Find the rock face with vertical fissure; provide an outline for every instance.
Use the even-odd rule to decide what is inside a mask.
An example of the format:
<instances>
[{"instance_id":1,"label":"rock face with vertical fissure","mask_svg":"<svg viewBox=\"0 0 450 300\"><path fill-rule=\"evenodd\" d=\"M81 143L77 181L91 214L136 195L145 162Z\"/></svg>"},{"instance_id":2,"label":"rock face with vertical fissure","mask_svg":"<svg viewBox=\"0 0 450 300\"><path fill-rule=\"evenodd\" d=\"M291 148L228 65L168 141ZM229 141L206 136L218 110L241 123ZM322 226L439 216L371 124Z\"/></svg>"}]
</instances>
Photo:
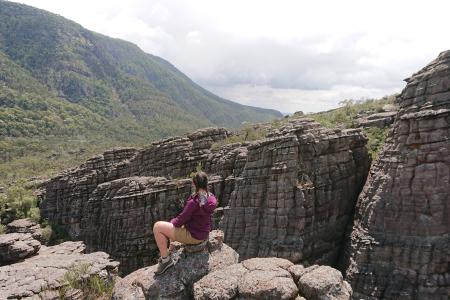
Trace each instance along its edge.
<instances>
[{"instance_id":1,"label":"rock face with vertical fissure","mask_svg":"<svg viewBox=\"0 0 450 300\"><path fill-rule=\"evenodd\" d=\"M41 206L41 216L65 227L73 238L85 240L88 251L106 251L121 263L121 273L125 274L151 263L156 256L156 247L152 233L152 225L159 220L168 220L182 210L183 202L191 192L190 174L200 165L210 176L210 188L219 200L219 207L214 218L215 226L225 232L225 242L237 251L243 259L256 256L275 256L289 259L294 262L315 263L332 263L336 261L346 227L351 218L352 210L358 194L365 180L370 162L365 146L366 139L359 129L337 130L326 129L310 119L302 117L295 117L283 122L280 126L272 124L255 124L253 131L264 132L264 136L260 140L231 143L236 134L223 128L206 128L185 136L170 138L155 142L142 149L113 149L89 160L80 166L63 172L46 183Z\"/></svg>"},{"instance_id":2,"label":"rock face with vertical fissure","mask_svg":"<svg viewBox=\"0 0 450 300\"><path fill-rule=\"evenodd\" d=\"M440 54L438 58L406 80L407 85L397 99L400 109L381 154L370 170L369 178L357 203L355 218L351 235L342 261L346 270L346 278L353 287L355 298L376 299L447 299L450 295L450 275L449 271L450 243L449 230L450 196L450 50Z\"/></svg>"}]
</instances>

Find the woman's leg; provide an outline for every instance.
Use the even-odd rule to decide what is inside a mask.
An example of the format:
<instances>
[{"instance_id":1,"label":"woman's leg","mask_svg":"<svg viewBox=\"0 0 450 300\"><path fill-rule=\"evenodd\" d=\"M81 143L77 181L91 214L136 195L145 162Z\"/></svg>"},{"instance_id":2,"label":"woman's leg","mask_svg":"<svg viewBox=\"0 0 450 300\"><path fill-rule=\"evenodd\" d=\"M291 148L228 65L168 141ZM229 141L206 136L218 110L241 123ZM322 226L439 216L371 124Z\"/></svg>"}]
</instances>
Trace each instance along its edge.
<instances>
[{"instance_id":1,"label":"woman's leg","mask_svg":"<svg viewBox=\"0 0 450 300\"><path fill-rule=\"evenodd\" d=\"M157 245L161 255L162 258L167 257L168 253L167 252L167 239L174 240L175 228L172 223L164 221L159 221L154 224L153 231Z\"/></svg>"}]
</instances>

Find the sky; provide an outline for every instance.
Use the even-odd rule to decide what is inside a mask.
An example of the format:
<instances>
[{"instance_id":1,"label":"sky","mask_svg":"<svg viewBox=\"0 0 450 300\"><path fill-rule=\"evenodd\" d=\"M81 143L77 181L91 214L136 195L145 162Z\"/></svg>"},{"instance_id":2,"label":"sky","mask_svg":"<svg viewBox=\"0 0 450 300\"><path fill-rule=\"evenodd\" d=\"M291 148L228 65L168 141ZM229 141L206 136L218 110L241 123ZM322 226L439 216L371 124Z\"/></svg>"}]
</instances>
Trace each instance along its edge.
<instances>
[{"instance_id":1,"label":"sky","mask_svg":"<svg viewBox=\"0 0 450 300\"><path fill-rule=\"evenodd\" d=\"M430 62L441 52L450 48L450 40L448 36L450 1L429 0L425 1L379 0L375 1L357 0L272 1L258 0L176 0L157 1L149 0L76 0L21 0L20 2L56 13L74 21L91 30L133 42L146 52L160 56L169 61L198 84L222 97L247 105L276 109L287 114L297 111L314 112L338 107L340 101L347 99L359 100L380 97L401 91L405 84L403 80Z\"/></svg>"}]
</instances>

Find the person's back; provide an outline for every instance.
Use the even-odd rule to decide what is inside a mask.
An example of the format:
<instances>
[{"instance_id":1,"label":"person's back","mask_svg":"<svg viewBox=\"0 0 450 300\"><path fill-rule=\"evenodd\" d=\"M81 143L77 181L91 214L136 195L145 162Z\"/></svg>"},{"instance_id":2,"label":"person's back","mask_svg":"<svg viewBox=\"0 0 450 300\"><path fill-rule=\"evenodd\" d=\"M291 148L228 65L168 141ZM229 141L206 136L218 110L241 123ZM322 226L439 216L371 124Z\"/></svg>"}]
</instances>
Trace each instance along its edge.
<instances>
[{"instance_id":1,"label":"person's back","mask_svg":"<svg viewBox=\"0 0 450 300\"><path fill-rule=\"evenodd\" d=\"M215 196L211 193L196 193L189 198L185 206L193 206L194 208L191 216L189 220L184 223L185 227L191 234L195 239L200 240L206 240L211 230L212 223L211 218L214 211L217 206L217 200ZM176 217L172 223L176 227L180 227L180 223Z\"/></svg>"}]
</instances>

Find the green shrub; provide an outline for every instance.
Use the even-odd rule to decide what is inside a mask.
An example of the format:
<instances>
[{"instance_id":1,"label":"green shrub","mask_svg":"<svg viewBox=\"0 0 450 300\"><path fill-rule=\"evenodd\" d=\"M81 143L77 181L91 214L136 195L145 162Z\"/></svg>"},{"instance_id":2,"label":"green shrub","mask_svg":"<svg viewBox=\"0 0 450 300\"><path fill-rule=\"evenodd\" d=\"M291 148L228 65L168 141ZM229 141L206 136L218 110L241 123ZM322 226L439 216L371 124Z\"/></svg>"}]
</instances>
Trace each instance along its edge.
<instances>
[{"instance_id":1,"label":"green shrub","mask_svg":"<svg viewBox=\"0 0 450 300\"><path fill-rule=\"evenodd\" d=\"M58 224L50 224L48 225L50 228L51 232L50 237L48 241L49 245L56 245L66 241L70 241L71 239L70 235L64 227Z\"/></svg>"},{"instance_id":2,"label":"green shrub","mask_svg":"<svg viewBox=\"0 0 450 300\"><path fill-rule=\"evenodd\" d=\"M59 289L60 299L64 299L67 293L72 289L77 289L83 292L84 299L95 299L104 298L109 299L112 295L114 284L113 280L102 279L99 275L95 274L90 275L89 270L91 266L89 263L84 263L73 266L66 271L61 282L64 286Z\"/></svg>"},{"instance_id":3,"label":"green shrub","mask_svg":"<svg viewBox=\"0 0 450 300\"><path fill-rule=\"evenodd\" d=\"M233 135L230 136L223 140L221 140L212 144L211 148L212 150L216 150L225 145L236 143L242 143L248 141L253 141L263 139L265 138L267 133L265 129L259 128L254 128L254 127L250 125L246 125L245 127L240 130L237 134Z\"/></svg>"},{"instance_id":4,"label":"green shrub","mask_svg":"<svg viewBox=\"0 0 450 300\"><path fill-rule=\"evenodd\" d=\"M50 241L53 233L51 226L47 225L41 229L41 233L43 240L47 241L47 244Z\"/></svg>"},{"instance_id":5,"label":"green shrub","mask_svg":"<svg viewBox=\"0 0 450 300\"><path fill-rule=\"evenodd\" d=\"M369 128L364 128L363 130L366 135L368 139L367 146L368 151L372 158L372 161L376 159L385 141L389 131L389 130L388 126L382 129L376 127L373 127Z\"/></svg>"},{"instance_id":6,"label":"green shrub","mask_svg":"<svg viewBox=\"0 0 450 300\"><path fill-rule=\"evenodd\" d=\"M29 211L28 218L38 223L40 222L40 211L39 207L31 207Z\"/></svg>"},{"instance_id":7,"label":"green shrub","mask_svg":"<svg viewBox=\"0 0 450 300\"><path fill-rule=\"evenodd\" d=\"M396 95L389 95L391 96L386 96L380 99L376 99L362 100L357 101L353 100L345 100L340 102L341 107L336 109L324 112L309 114L308 117L313 118L317 122L321 124L326 127L331 128L338 126L343 126L347 128L353 127L358 114L362 112L381 112L384 105L389 104L395 104L395 99Z\"/></svg>"},{"instance_id":8,"label":"green shrub","mask_svg":"<svg viewBox=\"0 0 450 300\"><path fill-rule=\"evenodd\" d=\"M37 206L37 197L33 193L33 191L25 188L25 180L17 180L14 185L9 186L4 194L0 194L0 214L3 215L8 209L15 212L15 219L31 217L35 219L38 218L39 220L39 214Z\"/></svg>"}]
</instances>

